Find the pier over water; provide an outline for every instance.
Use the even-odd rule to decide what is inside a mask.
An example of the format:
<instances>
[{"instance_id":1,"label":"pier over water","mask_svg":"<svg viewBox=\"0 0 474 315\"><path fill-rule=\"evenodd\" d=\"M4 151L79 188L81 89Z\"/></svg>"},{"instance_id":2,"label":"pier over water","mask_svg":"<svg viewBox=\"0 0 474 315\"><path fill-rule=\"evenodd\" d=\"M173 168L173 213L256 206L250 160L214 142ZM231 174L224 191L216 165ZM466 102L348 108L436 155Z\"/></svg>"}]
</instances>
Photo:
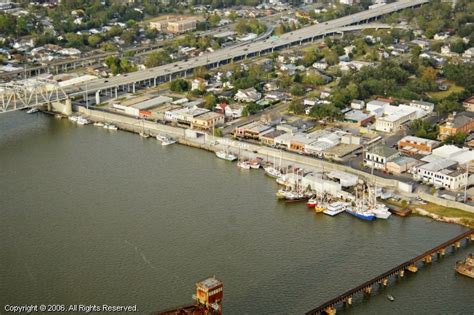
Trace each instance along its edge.
<instances>
[{"instance_id":1,"label":"pier over water","mask_svg":"<svg viewBox=\"0 0 474 315\"><path fill-rule=\"evenodd\" d=\"M345 305L351 305L354 294L362 293L365 295L370 296L373 286L378 284L380 286L386 287L389 283L390 277L394 278L395 277L403 278L406 270L414 273L418 271L418 264L421 262L428 264L432 262L434 256L443 257L448 249L452 248L452 251L454 251L462 246L464 240L466 245L470 242L474 241L474 229L472 229L455 237L413 258L366 282L330 300L311 310L306 313L307 315L322 314L335 314L337 306L341 303Z\"/></svg>"}]
</instances>

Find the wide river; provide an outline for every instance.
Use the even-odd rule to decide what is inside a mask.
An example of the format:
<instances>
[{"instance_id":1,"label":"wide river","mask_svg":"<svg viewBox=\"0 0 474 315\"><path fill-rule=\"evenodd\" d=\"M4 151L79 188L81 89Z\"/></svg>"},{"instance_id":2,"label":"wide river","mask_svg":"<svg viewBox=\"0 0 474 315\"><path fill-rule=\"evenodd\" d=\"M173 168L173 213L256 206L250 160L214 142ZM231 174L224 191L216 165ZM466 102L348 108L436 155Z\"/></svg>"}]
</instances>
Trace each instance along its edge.
<instances>
[{"instance_id":1,"label":"wide river","mask_svg":"<svg viewBox=\"0 0 474 315\"><path fill-rule=\"evenodd\" d=\"M137 305L140 313L146 313L192 302L195 282L215 274L224 284L224 314L300 314L394 266L465 231L464 227L436 222L422 217L392 218L368 223L344 214L333 218L307 210L304 204L287 205L276 200L277 184L259 171L242 171L234 164L218 159L211 153L179 145L163 147L154 139L143 139L133 133L113 132L91 126L79 126L41 114L27 115L24 111L0 115L0 313L5 314L4 305L37 304L86 304ZM472 245L405 278L366 301L354 300L355 306L342 312L346 314L474 314L474 280L455 274L453 264L474 249ZM386 294L392 294L396 301L387 301Z\"/></svg>"}]
</instances>

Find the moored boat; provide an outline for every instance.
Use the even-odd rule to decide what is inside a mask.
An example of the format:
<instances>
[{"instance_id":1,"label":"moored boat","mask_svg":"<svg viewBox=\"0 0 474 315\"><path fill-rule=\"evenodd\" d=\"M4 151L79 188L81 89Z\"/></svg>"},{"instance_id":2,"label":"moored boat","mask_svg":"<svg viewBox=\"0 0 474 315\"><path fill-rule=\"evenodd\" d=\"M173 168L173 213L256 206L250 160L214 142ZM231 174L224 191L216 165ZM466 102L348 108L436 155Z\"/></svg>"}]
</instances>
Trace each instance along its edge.
<instances>
[{"instance_id":1,"label":"moored boat","mask_svg":"<svg viewBox=\"0 0 474 315\"><path fill-rule=\"evenodd\" d=\"M465 260L456 262L455 269L455 271L462 275L474 278L474 256L472 253L467 256Z\"/></svg>"},{"instance_id":2,"label":"moored boat","mask_svg":"<svg viewBox=\"0 0 474 315\"><path fill-rule=\"evenodd\" d=\"M35 107L33 107L29 109L25 112L28 114L32 114L35 113L39 111L39 109Z\"/></svg>"},{"instance_id":3,"label":"moored boat","mask_svg":"<svg viewBox=\"0 0 474 315\"><path fill-rule=\"evenodd\" d=\"M82 125L86 125L90 123L90 121L83 117L79 117L77 120L77 124Z\"/></svg>"},{"instance_id":4,"label":"moored boat","mask_svg":"<svg viewBox=\"0 0 474 315\"><path fill-rule=\"evenodd\" d=\"M311 198L306 202L308 203L306 203L309 208L313 208L316 207L316 206L318 203L316 198Z\"/></svg>"},{"instance_id":5,"label":"moored boat","mask_svg":"<svg viewBox=\"0 0 474 315\"><path fill-rule=\"evenodd\" d=\"M214 154L216 154L216 156L222 159L229 161L235 161L237 158L238 157L233 154L225 151L218 151Z\"/></svg>"},{"instance_id":6,"label":"moored boat","mask_svg":"<svg viewBox=\"0 0 474 315\"><path fill-rule=\"evenodd\" d=\"M271 166L264 168L265 172L265 174L273 178L278 178L282 175L280 171L277 169Z\"/></svg>"},{"instance_id":7,"label":"moored boat","mask_svg":"<svg viewBox=\"0 0 474 315\"><path fill-rule=\"evenodd\" d=\"M176 139L175 141L173 138L165 136L161 141L161 145L164 146L170 145L176 143Z\"/></svg>"},{"instance_id":8,"label":"moored boat","mask_svg":"<svg viewBox=\"0 0 474 315\"><path fill-rule=\"evenodd\" d=\"M251 167L250 163L247 161L238 161L237 164L238 167L242 169L249 170Z\"/></svg>"},{"instance_id":9,"label":"moored boat","mask_svg":"<svg viewBox=\"0 0 474 315\"><path fill-rule=\"evenodd\" d=\"M105 123L103 127L104 129L113 130L118 130L117 126L113 125L114 124Z\"/></svg>"},{"instance_id":10,"label":"moored boat","mask_svg":"<svg viewBox=\"0 0 474 315\"><path fill-rule=\"evenodd\" d=\"M391 216L391 212L389 211L388 207L383 204L381 204L377 203L375 207L372 209L371 210L378 219L387 219Z\"/></svg>"},{"instance_id":11,"label":"moored boat","mask_svg":"<svg viewBox=\"0 0 474 315\"><path fill-rule=\"evenodd\" d=\"M148 138L151 136L149 134L144 132L141 132L139 133L140 137L144 138Z\"/></svg>"},{"instance_id":12,"label":"moored boat","mask_svg":"<svg viewBox=\"0 0 474 315\"><path fill-rule=\"evenodd\" d=\"M104 123L100 122L96 122L95 121L94 126L100 127L104 127Z\"/></svg>"},{"instance_id":13,"label":"moored boat","mask_svg":"<svg viewBox=\"0 0 474 315\"><path fill-rule=\"evenodd\" d=\"M249 162L251 168L254 169L259 169L261 165L260 164L258 161L254 160Z\"/></svg>"},{"instance_id":14,"label":"moored boat","mask_svg":"<svg viewBox=\"0 0 474 315\"><path fill-rule=\"evenodd\" d=\"M315 212L318 213L323 213L326 209L326 205L324 203L321 203L317 204L314 208Z\"/></svg>"},{"instance_id":15,"label":"moored boat","mask_svg":"<svg viewBox=\"0 0 474 315\"><path fill-rule=\"evenodd\" d=\"M337 215L345 211L348 205L347 203L343 202L334 202L330 204L329 204L325 210L324 209L323 213L328 215L333 216Z\"/></svg>"},{"instance_id":16,"label":"moored boat","mask_svg":"<svg viewBox=\"0 0 474 315\"><path fill-rule=\"evenodd\" d=\"M352 207L348 207L344 210L348 213L358 218L363 220L370 221L375 220L375 215L371 210L359 208L358 207L350 208Z\"/></svg>"}]
</instances>

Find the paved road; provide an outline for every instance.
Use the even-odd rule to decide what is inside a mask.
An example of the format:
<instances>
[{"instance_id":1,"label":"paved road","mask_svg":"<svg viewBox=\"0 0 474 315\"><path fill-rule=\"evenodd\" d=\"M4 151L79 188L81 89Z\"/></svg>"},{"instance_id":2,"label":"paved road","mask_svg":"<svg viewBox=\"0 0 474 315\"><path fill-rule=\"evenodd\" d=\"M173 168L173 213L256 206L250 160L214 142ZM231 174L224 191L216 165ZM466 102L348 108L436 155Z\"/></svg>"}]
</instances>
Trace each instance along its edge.
<instances>
[{"instance_id":1,"label":"paved road","mask_svg":"<svg viewBox=\"0 0 474 315\"><path fill-rule=\"evenodd\" d=\"M271 39L269 38L236 47L228 47L185 61L181 61L149 69L128 74L127 76L116 77L105 80L97 80L88 83L88 88L90 92L107 89L111 89L116 87L140 82L174 74L184 73L197 67L205 66L225 62L239 58L243 58L264 52L285 47L292 44L299 43L310 40L323 35L337 32L340 28L371 19L406 8L422 4L430 0L401 0L401 1L385 5L372 10L368 10L344 17L323 23L310 26L283 35L277 39ZM81 84L80 86L72 87L66 91L70 93L78 92L84 88Z\"/></svg>"}]
</instances>

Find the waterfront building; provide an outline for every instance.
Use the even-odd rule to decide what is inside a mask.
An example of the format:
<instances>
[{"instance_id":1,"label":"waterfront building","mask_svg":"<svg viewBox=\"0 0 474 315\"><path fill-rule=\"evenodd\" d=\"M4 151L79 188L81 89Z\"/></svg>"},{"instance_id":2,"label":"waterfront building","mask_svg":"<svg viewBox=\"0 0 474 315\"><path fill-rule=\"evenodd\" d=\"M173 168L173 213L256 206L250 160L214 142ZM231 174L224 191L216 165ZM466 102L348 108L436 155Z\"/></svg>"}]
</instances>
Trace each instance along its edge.
<instances>
[{"instance_id":1,"label":"waterfront building","mask_svg":"<svg viewBox=\"0 0 474 315\"><path fill-rule=\"evenodd\" d=\"M440 145L440 142L438 141L428 139L412 136L407 136L398 141L398 148L400 152L409 155L414 155L418 154L425 155L431 154L433 150Z\"/></svg>"},{"instance_id":2,"label":"waterfront building","mask_svg":"<svg viewBox=\"0 0 474 315\"><path fill-rule=\"evenodd\" d=\"M392 148L385 146L377 146L372 150L365 152L364 160L364 164L369 167L374 167L375 169L386 170L386 164L391 161L398 157L399 155L398 151Z\"/></svg>"},{"instance_id":3,"label":"waterfront building","mask_svg":"<svg viewBox=\"0 0 474 315\"><path fill-rule=\"evenodd\" d=\"M223 125L225 121L225 119L224 115L218 113L212 112L207 112L199 115L193 116L192 121L191 127L194 129L208 131L215 127L218 127Z\"/></svg>"}]
</instances>

